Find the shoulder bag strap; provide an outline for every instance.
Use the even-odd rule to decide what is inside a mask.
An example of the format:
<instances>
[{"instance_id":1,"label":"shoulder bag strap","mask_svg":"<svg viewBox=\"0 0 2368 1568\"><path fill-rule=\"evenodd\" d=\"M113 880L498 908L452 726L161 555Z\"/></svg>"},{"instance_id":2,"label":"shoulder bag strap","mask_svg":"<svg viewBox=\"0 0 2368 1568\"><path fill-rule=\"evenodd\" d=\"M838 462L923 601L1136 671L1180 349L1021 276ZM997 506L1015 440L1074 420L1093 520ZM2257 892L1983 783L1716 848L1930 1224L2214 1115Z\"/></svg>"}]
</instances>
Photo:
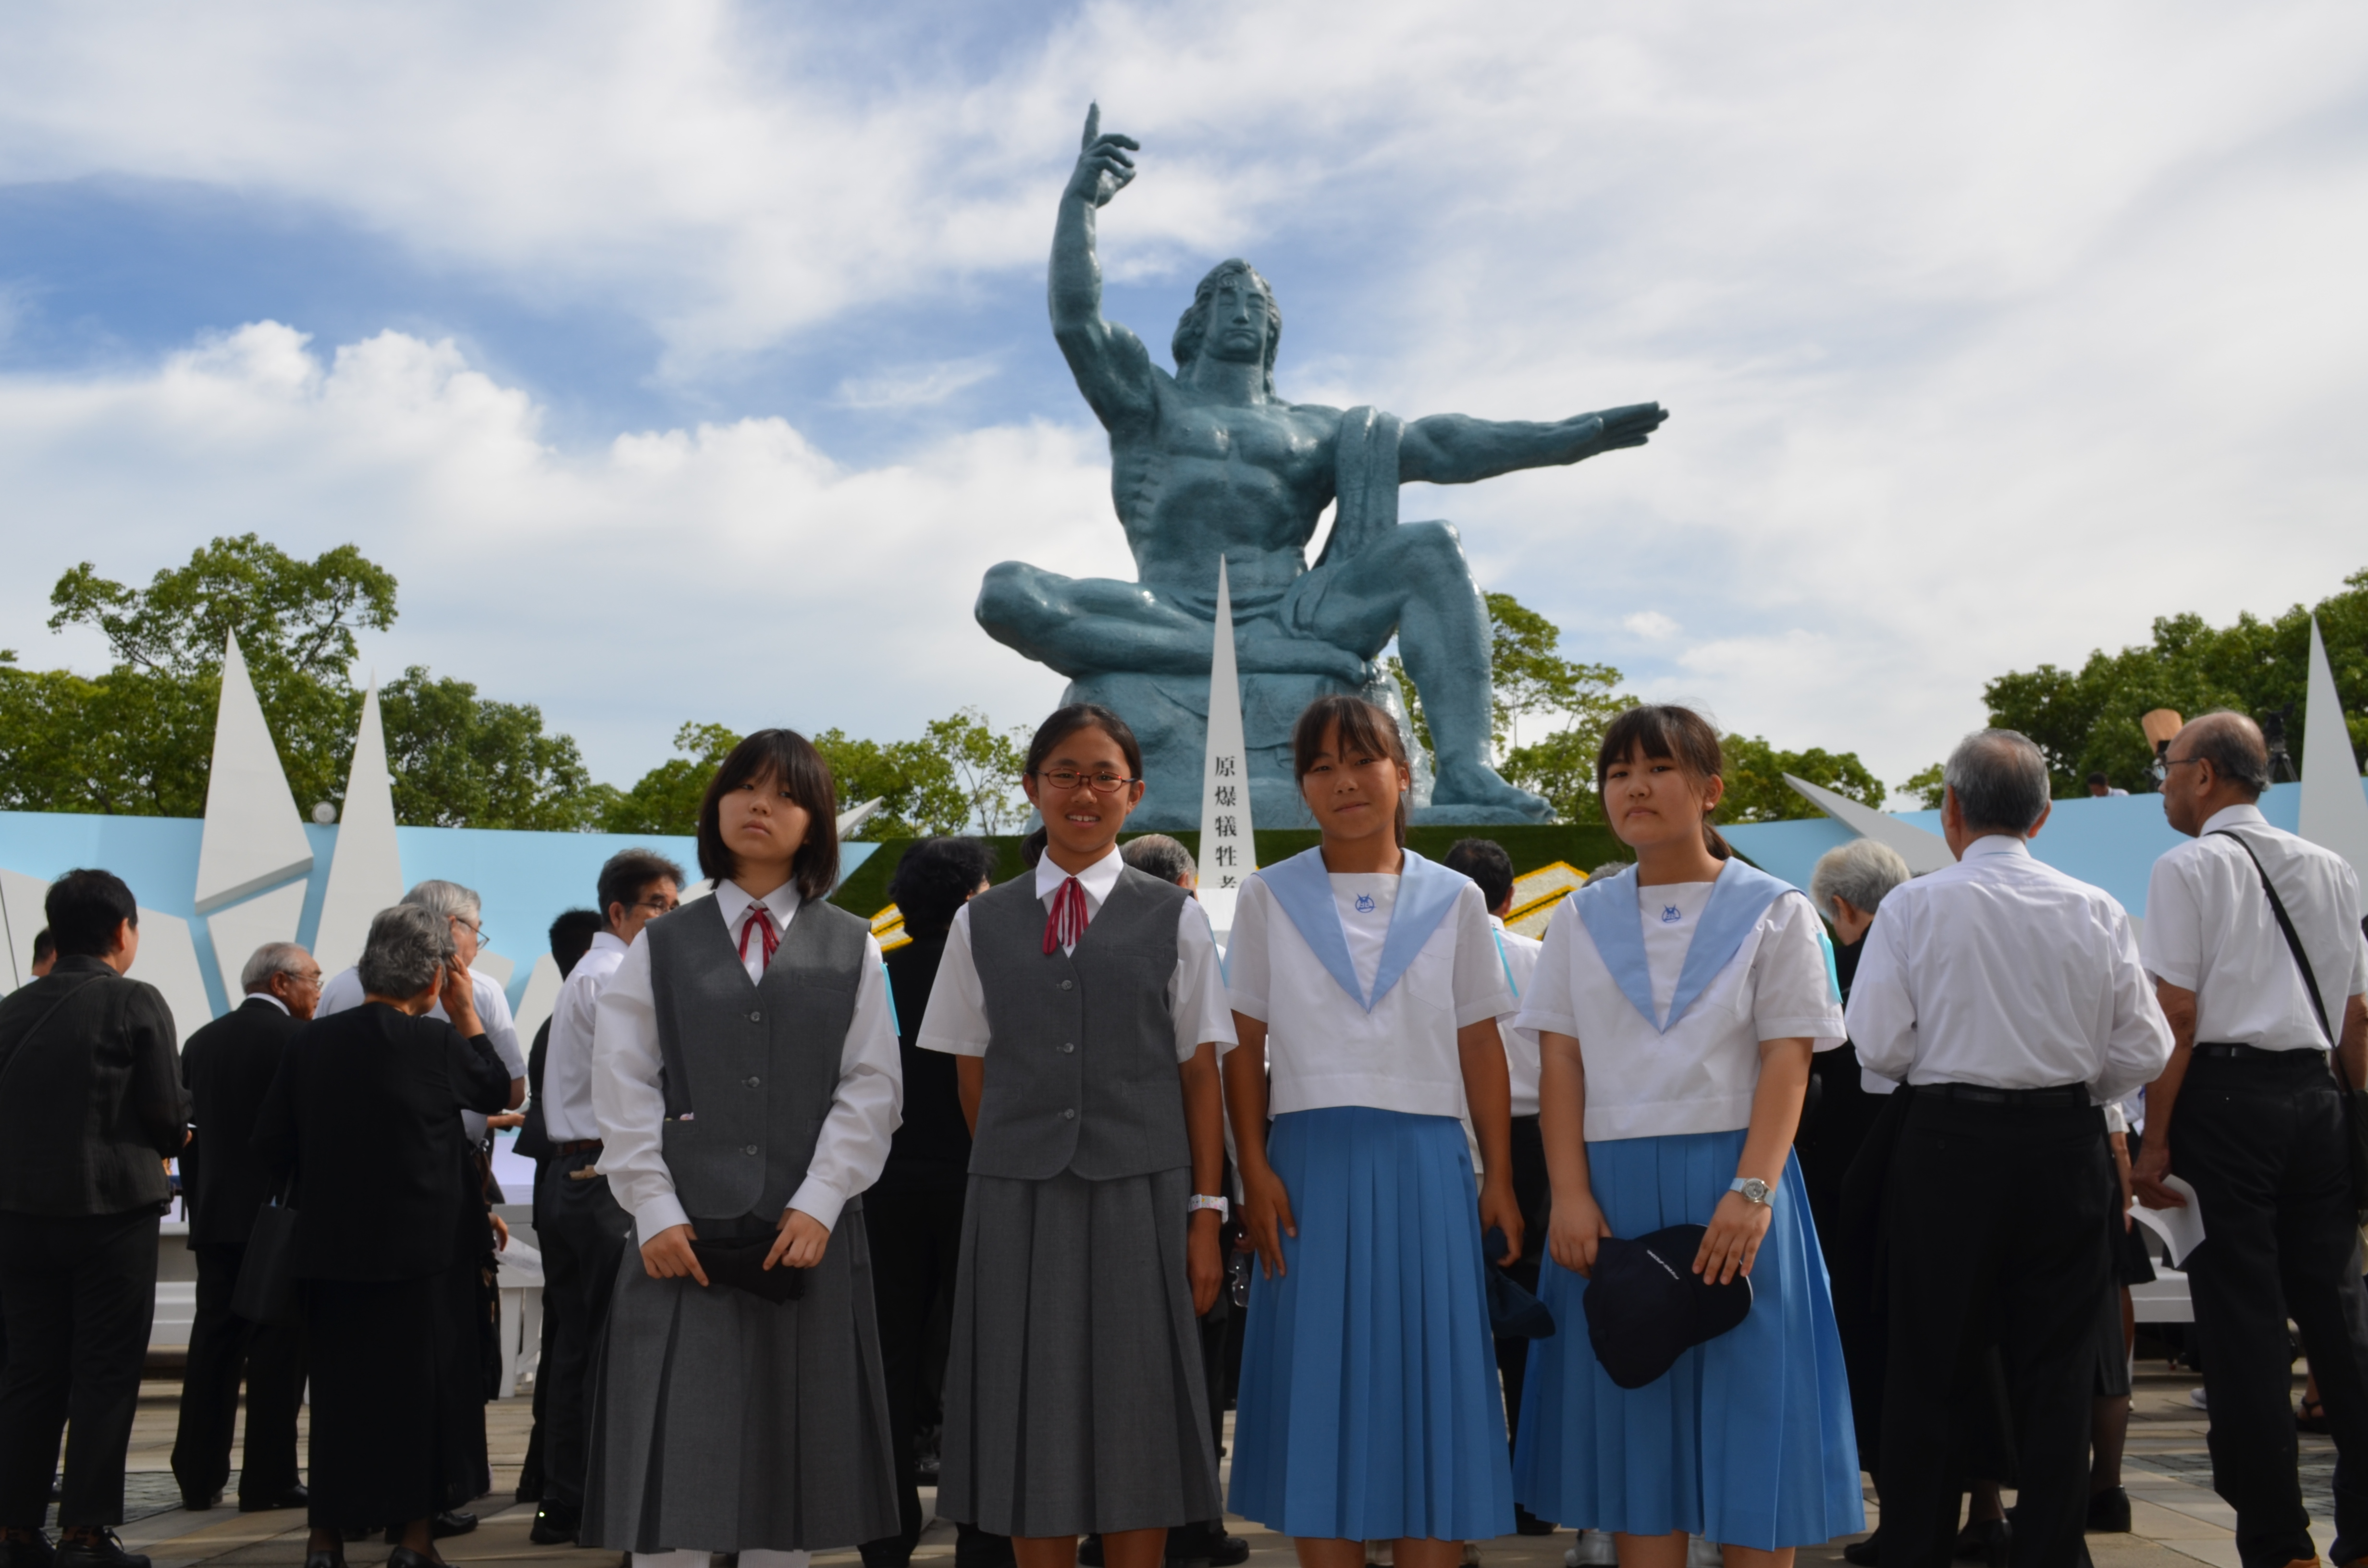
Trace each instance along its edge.
<instances>
[{"instance_id":1,"label":"shoulder bag strap","mask_svg":"<svg viewBox=\"0 0 2368 1568\"><path fill-rule=\"evenodd\" d=\"M2210 835L2228 837L2237 845L2252 862L2289 949L2299 971L2316 1018L2329 1045L2331 1057L2336 1057L2336 1071L2340 1077L2344 1072L2335 1048L2338 1043L2328 1020L2316 976L2288 912L2253 848L2237 834L2225 829L2214 831Z\"/></svg>"},{"instance_id":2,"label":"shoulder bag strap","mask_svg":"<svg viewBox=\"0 0 2368 1568\"><path fill-rule=\"evenodd\" d=\"M22 1059L28 1047L64 1005L90 983L104 977L97 975L85 975L81 982L57 999L19 1040L5 1067L0 1067L0 1086L5 1086L7 1073Z\"/></svg>"}]
</instances>

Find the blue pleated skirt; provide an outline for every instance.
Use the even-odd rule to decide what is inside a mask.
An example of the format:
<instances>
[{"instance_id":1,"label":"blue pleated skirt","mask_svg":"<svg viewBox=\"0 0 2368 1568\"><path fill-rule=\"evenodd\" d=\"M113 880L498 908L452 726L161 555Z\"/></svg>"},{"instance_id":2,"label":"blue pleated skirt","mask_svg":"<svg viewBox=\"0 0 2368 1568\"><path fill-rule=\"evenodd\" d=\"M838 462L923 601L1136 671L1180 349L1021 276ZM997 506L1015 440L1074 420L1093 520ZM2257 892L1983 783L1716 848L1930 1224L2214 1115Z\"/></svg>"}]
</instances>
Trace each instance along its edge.
<instances>
[{"instance_id":1,"label":"blue pleated skirt","mask_svg":"<svg viewBox=\"0 0 2368 1568\"><path fill-rule=\"evenodd\" d=\"M1535 1515L1570 1526L1654 1536L1681 1530L1723 1544L1768 1550L1819 1544L1865 1528L1850 1398L1828 1284L1797 1161L1788 1154L1767 1234L1752 1268L1753 1309L1738 1328L1687 1351L1663 1378L1633 1392L1614 1385L1591 1353L1583 1305L1587 1280L1545 1259L1539 1288L1560 1329L1529 1354L1515 1470L1517 1496ZM1675 1223L1706 1223L1731 1183L1746 1134L1739 1131L1589 1142L1591 1189L1614 1234L1633 1238Z\"/></svg>"},{"instance_id":2,"label":"blue pleated skirt","mask_svg":"<svg viewBox=\"0 0 2368 1568\"><path fill-rule=\"evenodd\" d=\"M1281 1115L1271 1124L1269 1158L1286 1187L1299 1235L1281 1239L1286 1273L1271 1280L1254 1271L1241 1371L1229 1508L1292 1538L1487 1540L1513 1529L1513 1495L1503 1407L1486 1302L1474 1176L1459 1119L1345 1106Z\"/></svg>"}]
</instances>

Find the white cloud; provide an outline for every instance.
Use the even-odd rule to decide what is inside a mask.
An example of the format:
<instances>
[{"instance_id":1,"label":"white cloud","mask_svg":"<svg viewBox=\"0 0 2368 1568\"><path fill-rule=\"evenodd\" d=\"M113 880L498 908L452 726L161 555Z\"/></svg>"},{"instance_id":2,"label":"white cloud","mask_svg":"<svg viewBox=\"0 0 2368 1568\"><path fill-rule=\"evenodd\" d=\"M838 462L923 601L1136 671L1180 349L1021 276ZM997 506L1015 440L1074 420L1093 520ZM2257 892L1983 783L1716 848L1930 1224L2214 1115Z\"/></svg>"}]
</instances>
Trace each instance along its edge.
<instances>
[{"instance_id":1,"label":"white cloud","mask_svg":"<svg viewBox=\"0 0 2368 1568\"><path fill-rule=\"evenodd\" d=\"M991 358L974 358L893 370L841 381L836 400L840 405L858 410L890 410L918 407L939 403L996 374L997 367Z\"/></svg>"},{"instance_id":2,"label":"white cloud","mask_svg":"<svg viewBox=\"0 0 2368 1568\"><path fill-rule=\"evenodd\" d=\"M1681 629L1678 622L1658 611L1648 609L1626 616L1621 623L1627 631L1638 637L1649 641L1662 641L1676 635Z\"/></svg>"}]
</instances>

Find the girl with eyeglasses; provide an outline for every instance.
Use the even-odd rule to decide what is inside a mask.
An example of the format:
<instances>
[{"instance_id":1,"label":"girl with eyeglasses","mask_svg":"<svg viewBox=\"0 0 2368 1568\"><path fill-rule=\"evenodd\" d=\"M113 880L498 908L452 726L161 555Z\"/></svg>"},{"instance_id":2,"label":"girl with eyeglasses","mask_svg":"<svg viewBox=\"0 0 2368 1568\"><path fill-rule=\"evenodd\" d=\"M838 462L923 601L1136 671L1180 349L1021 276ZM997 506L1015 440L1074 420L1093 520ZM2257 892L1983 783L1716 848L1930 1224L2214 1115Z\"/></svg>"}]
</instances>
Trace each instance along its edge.
<instances>
[{"instance_id":1,"label":"girl with eyeglasses","mask_svg":"<svg viewBox=\"0 0 2368 1568\"><path fill-rule=\"evenodd\" d=\"M974 897L955 915L916 1045L955 1055L962 1104L973 1138L952 1315L938 1514L1010 1539L1019 1568L1072 1568L1079 1535L1100 1532L1108 1568L1158 1568L1168 1529L1222 1517L1196 1318L1212 1304L1221 1283L1223 1112L1217 1056L1235 1043L1219 960L1207 916L1185 890L1123 865L1116 838L1143 791L1141 747L1124 722L1106 708L1076 703L1048 717L1031 740L1022 786L1043 820L1044 852L1032 870Z\"/></svg>"}]
</instances>

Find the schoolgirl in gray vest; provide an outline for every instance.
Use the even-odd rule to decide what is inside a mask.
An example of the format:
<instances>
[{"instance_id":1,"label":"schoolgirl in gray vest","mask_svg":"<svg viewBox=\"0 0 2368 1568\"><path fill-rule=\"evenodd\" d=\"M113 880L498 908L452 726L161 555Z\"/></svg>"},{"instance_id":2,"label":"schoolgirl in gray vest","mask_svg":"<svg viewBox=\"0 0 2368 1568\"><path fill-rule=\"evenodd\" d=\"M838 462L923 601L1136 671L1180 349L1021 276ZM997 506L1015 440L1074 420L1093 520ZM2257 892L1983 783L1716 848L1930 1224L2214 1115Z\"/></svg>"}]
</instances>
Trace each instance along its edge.
<instances>
[{"instance_id":1,"label":"schoolgirl in gray vest","mask_svg":"<svg viewBox=\"0 0 2368 1568\"><path fill-rule=\"evenodd\" d=\"M1100 1531L1109 1568L1157 1568L1168 1528L1222 1517L1195 1317L1212 1305L1220 1283L1222 1108L1217 1057L1235 1038L1208 919L1185 890L1123 866L1116 836L1143 791L1141 751L1130 729L1111 711L1083 703L1060 710L1040 727L1030 748L1023 787L1043 818L1047 846L1034 871L983 892L956 915L916 1044L955 1054L973 1142L949 1352L938 1513L1011 1539L1020 1568L1072 1568L1077 1535Z\"/></svg>"},{"instance_id":2,"label":"schoolgirl in gray vest","mask_svg":"<svg viewBox=\"0 0 2368 1568\"><path fill-rule=\"evenodd\" d=\"M894 1536L899 1526L888 1415L860 1196L879 1176L899 1119L902 1086L897 1039L881 952L865 922L824 902L837 877L836 795L827 767L802 735L770 729L742 741L712 779L700 812L699 858L714 891L647 925L598 998L592 1093L604 1143L598 1164L634 1224L637 1247L621 1265L596 1382L581 1543L632 1552L642 1568L706 1568L710 1551L740 1552L743 1568L802 1568L807 1551Z\"/></svg>"}]
</instances>

